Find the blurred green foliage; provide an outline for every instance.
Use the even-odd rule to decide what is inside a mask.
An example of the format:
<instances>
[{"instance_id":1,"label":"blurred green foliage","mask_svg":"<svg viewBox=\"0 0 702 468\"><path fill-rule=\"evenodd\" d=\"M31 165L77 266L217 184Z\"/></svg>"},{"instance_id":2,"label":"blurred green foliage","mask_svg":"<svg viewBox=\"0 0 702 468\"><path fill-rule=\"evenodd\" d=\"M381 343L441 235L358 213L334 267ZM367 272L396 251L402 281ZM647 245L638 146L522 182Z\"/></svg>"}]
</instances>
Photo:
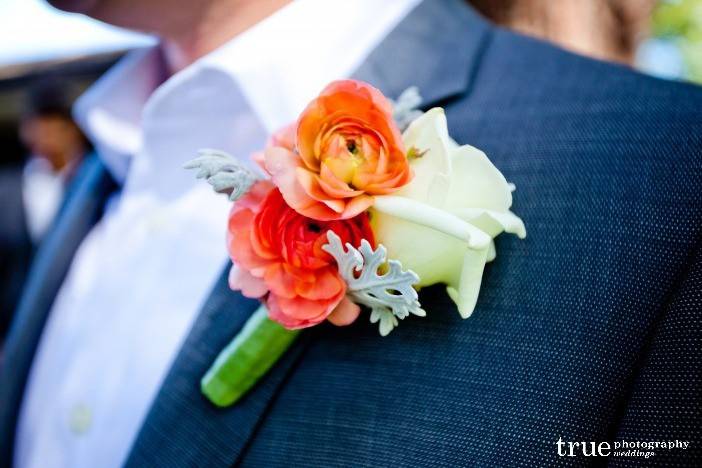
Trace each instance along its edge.
<instances>
[{"instance_id":1,"label":"blurred green foliage","mask_svg":"<svg viewBox=\"0 0 702 468\"><path fill-rule=\"evenodd\" d=\"M680 51L685 64L687 78L702 84L702 0L663 0L658 3L653 13L652 22L653 34L657 37L674 41Z\"/></svg>"}]
</instances>

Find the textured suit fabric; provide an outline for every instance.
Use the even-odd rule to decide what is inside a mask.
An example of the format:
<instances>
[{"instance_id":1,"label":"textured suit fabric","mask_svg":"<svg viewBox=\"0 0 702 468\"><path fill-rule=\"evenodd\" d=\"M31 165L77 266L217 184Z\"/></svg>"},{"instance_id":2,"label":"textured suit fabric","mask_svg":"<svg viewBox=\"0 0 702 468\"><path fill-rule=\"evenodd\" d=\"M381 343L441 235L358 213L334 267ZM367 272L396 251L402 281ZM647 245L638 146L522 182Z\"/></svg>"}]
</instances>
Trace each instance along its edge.
<instances>
[{"instance_id":1,"label":"textured suit fabric","mask_svg":"<svg viewBox=\"0 0 702 468\"><path fill-rule=\"evenodd\" d=\"M445 104L451 133L457 141L481 147L516 187L514 211L526 222L529 237L523 241L507 236L497 239L497 258L485 271L482 291L473 317L462 322L440 286L426 290L420 295L429 317L405 321L389 338L379 339L374 329L362 321L349 328L321 330L275 400L241 460L243 466L534 466L621 463L624 459L559 458L554 444L560 436L566 441L649 440L685 439L693 445L686 451L659 452L657 460L688 467L702 464L700 422L701 311L698 247L702 226L702 89L656 80L620 67L586 59L499 29L491 29L467 92ZM628 462L641 466L654 461L637 459Z\"/></svg>"},{"instance_id":2,"label":"textured suit fabric","mask_svg":"<svg viewBox=\"0 0 702 468\"><path fill-rule=\"evenodd\" d=\"M699 466L700 440L700 415L702 411L702 369L700 365L702 358L702 322L699 317L702 306L702 250L698 244L694 258L690 261L688 270L647 337L646 349L639 355L639 363L634 372L626 405L622 407L623 414L616 431L615 439L630 440L658 440L663 434L670 440L691 440L698 446L693 448L695 456L677 457L671 453L663 452L654 460L659 464L667 463L674 464L686 461ZM634 462L622 460L615 465L635 466Z\"/></svg>"},{"instance_id":3,"label":"textured suit fabric","mask_svg":"<svg viewBox=\"0 0 702 468\"><path fill-rule=\"evenodd\" d=\"M176 363L132 453L130 466L206 466L229 450L228 460L243 466L528 466L624 463L622 458L558 457L556 441L612 441L618 438L662 440L683 436L693 445L686 451L659 452L658 459L682 466L700 464L700 414L697 402L700 366L699 301L696 252L702 225L701 89L646 77L625 68L576 56L541 42L488 26L459 1L427 1L399 26L357 74L392 96L414 83L429 100L445 105L452 136L483 149L516 187L514 211L525 221L530 236L524 241L506 236L497 240L498 258L485 270L483 288L473 317L463 321L441 286L425 289L420 296L429 317L407 319L389 337L381 339L365 319L345 329L326 326L310 331L300 359L281 362L259 388L233 408L218 411L218 431L192 415L207 413L207 403L193 394L188 403L170 398L172 386L200 376L187 370L187 357ZM251 411L273 386L279 386L259 415ZM255 428L245 445L233 433L241 425ZM629 462L639 466L650 461L635 458ZM677 357L673 373L665 363ZM222 436L231 442L222 449Z\"/></svg>"},{"instance_id":4,"label":"textured suit fabric","mask_svg":"<svg viewBox=\"0 0 702 468\"><path fill-rule=\"evenodd\" d=\"M20 166L0 170L0 348L8 330L15 311L19 303L30 268L33 257L38 247L31 237L28 229L23 194L23 170ZM65 201L70 198L72 192L80 184L74 184L72 176L67 182L66 190L55 218L58 219L65 208Z\"/></svg>"},{"instance_id":5,"label":"textured suit fabric","mask_svg":"<svg viewBox=\"0 0 702 468\"><path fill-rule=\"evenodd\" d=\"M246 404L222 410L209 403L199 391L199 382L219 353L243 325L247 318L260 305L257 301L245 298L228 288L228 266L217 283L197 322L193 328L174 367L175 372L171 372L153 406L132 452L128 465L135 466L228 466L232 461L231 448L244 446L255 431L259 418L268 406L269 401L286 378L288 368L299 358L308 337L297 340L274 368L247 399ZM153 448L167 446L172 448L166 451ZM179 407L183 412L172 410Z\"/></svg>"},{"instance_id":6,"label":"textured suit fabric","mask_svg":"<svg viewBox=\"0 0 702 468\"><path fill-rule=\"evenodd\" d=\"M302 466L579 466L595 464L652 464L650 459L559 457L555 441L667 440L684 438L692 444L686 451L657 451L655 460L678 466L702 465L699 395L701 355L700 244L702 237L702 89L646 77L625 68L580 57L544 43L489 26L460 0L426 0L397 27L356 74L393 97L409 85L418 85L429 103L444 105L452 135L457 141L480 147L516 187L514 210L527 223L527 240L506 236L497 239L497 259L485 269L482 289L473 317L462 321L441 285L424 289L419 296L429 316L407 318L389 337L381 338L364 316L351 327L321 326L305 332L289 354L236 406L220 410L213 407L199 394L199 379L222 345L238 331L255 305L227 289L222 277L170 371L134 445L127 466Z\"/></svg>"},{"instance_id":7,"label":"textured suit fabric","mask_svg":"<svg viewBox=\"0 0 702 468\"><path fill-rule=\"evenodd\" d=\"M0 171L0 349L16 306L28 271L32 252L32 243L28 233L22 197L22 168L8 168Z\"/></svg>"}]
</instances>

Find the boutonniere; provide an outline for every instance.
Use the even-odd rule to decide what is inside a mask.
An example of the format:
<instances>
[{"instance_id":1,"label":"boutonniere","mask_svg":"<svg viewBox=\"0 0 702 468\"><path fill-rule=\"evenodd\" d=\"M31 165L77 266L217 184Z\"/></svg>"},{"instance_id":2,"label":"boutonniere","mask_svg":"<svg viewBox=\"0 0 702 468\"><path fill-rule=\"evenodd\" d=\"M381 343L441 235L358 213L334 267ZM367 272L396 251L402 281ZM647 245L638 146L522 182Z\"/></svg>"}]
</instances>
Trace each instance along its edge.
<instances>
[{"instance_id":1,"label":"boutonniere","mask_svg":"<svg viewBox=\"0 0 702 468\"><path fill-rule=\"evenodd\" d=\"M349 80L333 82L309 104L296 122L273 135L264 151L253 156L266 174L263 178L236 159L218 151L206 150L186 165L234 202L229 216L227 246L233 263L229 279L230 287L262 303L231 343L220 354L201 382L202 392L218 407L235 403L261 378L291 345L300 330L327 321L340 326L351 324L367 309L370 322L378 324L380 335L386 336L407 316L425 317L417 292L421 287L443 282L462 317L469 318L475 306L485 263L495 258L493 238L503 231L526 237L524 223L510 211L513 188L480 149L458 144L449 137L444 109L435 108L423 113L416 110L419 100L416 90L410 88L394 104L368 83Z\"/></svg>"}]
</instances>

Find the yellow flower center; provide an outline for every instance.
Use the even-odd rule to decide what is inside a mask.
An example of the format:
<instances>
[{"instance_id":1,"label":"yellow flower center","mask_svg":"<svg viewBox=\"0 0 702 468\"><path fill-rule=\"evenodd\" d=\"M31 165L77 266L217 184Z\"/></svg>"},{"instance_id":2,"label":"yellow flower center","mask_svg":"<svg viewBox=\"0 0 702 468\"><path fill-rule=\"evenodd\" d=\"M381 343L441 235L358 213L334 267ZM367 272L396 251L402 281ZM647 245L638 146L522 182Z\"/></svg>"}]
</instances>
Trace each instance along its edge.
<instances>
[{"instance_id":1,"label":"yellow flower center","mask_svg":"<svg viewBox=\"0 0 702 468\"><path fill-rule=\"evenodd\" d=\"M363 150L364 144L363 139L356 136L351 136L335 133L329 140L328 144L323 154L322 161L334 175L338 179L343 182L352 186L354 185L354 179L357 174L358 170L366 161Z\"/></svg>"}]
</instances>

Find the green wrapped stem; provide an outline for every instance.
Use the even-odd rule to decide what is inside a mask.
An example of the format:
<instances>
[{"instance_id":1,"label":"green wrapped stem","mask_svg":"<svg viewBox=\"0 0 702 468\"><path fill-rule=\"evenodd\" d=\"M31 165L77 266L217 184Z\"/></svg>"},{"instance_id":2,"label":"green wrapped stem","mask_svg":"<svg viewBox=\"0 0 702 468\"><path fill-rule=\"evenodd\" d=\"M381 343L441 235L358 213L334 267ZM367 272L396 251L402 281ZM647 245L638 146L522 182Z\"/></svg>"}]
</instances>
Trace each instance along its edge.
<instances>
[{"instance_id":1,"label":"green wrapped stem","mask_svg":"<svg viewBox=\"0 0 702 468\"><path fill-rule=\"evenodd\" d=\"M221 407L226 407L235 403L258 382L279 359L291 345L299 333L299 330L289 330L268 318L268 310L262 304L251 316L237 335L220 353L213 364L201 380L201 391L214 405Z\"/></svg>"}]
</instances>

